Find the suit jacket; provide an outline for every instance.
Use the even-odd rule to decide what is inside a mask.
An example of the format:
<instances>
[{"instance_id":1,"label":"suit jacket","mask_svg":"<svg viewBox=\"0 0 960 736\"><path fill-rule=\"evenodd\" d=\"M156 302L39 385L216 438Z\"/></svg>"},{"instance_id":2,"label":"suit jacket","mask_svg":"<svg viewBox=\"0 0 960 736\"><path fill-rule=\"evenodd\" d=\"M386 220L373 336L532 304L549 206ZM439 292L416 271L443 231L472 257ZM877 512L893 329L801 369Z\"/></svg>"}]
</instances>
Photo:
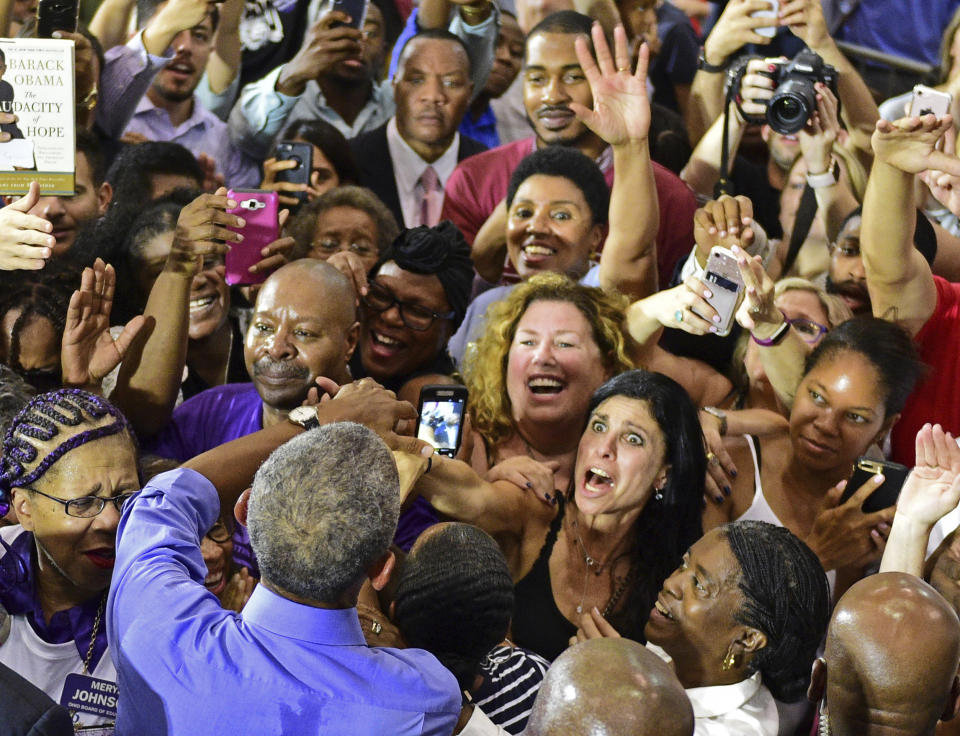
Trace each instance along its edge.
<instances>
[{"instance_id":1,"label":"suit jacket","mask_svg":"<svg viewBox=\"0 0 960 736\"><path fill-rule=\"evenodd\" d=\"M0 664L0 722L4 736L72 736L74 732L70 715L63 707L57 704L44 693L5 665Z\"/></svg>"},{"instance_id":2,"label":"suit jacket","mask_svg":"<svg viewBox=\"0 0 960 736\"><path fill-rule=\"evenodd\" d=\"M349 143L360 174L360 184L372 190L394 215L401 230L404 226L404 219L396 184L393 165L387 141L386 131L387 123L378 128L351 139ZM471 156L487 150L487 147L475 140L460 134L457 158L458 163Z\"/></svg>"}]
</instances>

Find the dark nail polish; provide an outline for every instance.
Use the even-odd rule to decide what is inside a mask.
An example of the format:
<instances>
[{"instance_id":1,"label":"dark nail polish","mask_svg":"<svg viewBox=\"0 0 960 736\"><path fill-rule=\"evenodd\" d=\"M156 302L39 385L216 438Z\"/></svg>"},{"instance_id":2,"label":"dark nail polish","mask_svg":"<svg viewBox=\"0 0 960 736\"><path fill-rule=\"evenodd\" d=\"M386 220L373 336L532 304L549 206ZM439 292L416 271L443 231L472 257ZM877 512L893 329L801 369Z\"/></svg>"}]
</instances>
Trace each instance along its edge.
<instances>
[{"instance_id":1,"label":"dark nail polish","mask_svg":"<svg viewBox=\"0 0 960 736\"><path fill-rule=\"evenodd\" d=\"M721 504L725 501L724 497L725 496L719 495L715 497L715 501L719 504Z\"/></svg>"},{"instance_id":2,"label":"dark nail polish","mask_svg":"<svg viewBox=\"0 0 960 736\"><path fill-rule=\"evenodd\" d=\"M528 489L533 487L533 486L531 482L527 482L526 485L526 486Z\"/></svg>"},{"instance_id":3,"label":"dark nail polish","mask_svg":"<svg viewBox=\"0 0 960 736\"><path fill-rule=\"evenodd\" d=\"M736 478L738 474L736 469L731 469L729 473L731 477Z\"/></svg>"},{"instance_id":4,"label":"dark nail polish","mask_svg":"<svg viewBox=\"0 0 960 736\"><path fill-rule=\"evenodd\" d=\"M722 489L725 495L726 496L730 496L731 492L731 490L730 486L726 485L724 485Z\"/></svg>"}]
</instances>

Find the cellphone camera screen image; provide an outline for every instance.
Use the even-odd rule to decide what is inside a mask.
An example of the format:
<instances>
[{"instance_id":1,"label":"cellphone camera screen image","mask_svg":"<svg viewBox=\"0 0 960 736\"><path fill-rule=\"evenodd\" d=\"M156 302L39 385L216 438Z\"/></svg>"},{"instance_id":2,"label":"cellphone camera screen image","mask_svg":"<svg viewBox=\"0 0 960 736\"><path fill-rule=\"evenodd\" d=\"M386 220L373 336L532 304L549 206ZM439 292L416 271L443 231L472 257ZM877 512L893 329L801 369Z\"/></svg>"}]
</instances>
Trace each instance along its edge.
<instances>
[{"instance_id":1,"label":"cellphone camera screen image","mask_svg":"<svg viewBox=\"0 0 960 736\"><path fill-rule=\"evenodd\" d=\"M464 402L458 398L438 401L425 401L422 405L419 424L418 438L427 442L443 454L453 455L457 448L459 431L464 409Z\"/></svg>"}]
</instances>

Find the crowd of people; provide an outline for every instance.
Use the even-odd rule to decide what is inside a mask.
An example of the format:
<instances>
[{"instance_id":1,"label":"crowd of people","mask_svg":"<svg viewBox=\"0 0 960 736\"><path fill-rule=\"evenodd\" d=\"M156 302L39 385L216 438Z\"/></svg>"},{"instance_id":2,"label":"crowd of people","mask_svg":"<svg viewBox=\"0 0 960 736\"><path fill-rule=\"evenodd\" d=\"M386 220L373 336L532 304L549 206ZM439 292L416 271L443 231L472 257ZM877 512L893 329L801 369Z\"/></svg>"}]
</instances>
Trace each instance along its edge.
<instances>
[{"instance_id":1,"label":"crowd of people","mask_svg":"<svg viewBox=\"0 0 960 736\"><path fill-rule=\"evenodd\" d=\"M960 0L913 3L816 0L564 0L370 0L347 3L265 0L102 0L86 24L56 32L74 45L77 111L75 195L49 196L39 179L0 210L0 734L319 734L773 736L960 733L960 430L960 158L957 154ZM943 109L912 110L910 88L880 91L877 71L853 66L843 40L939 63L932 89ZM34 2L0 0L1 35L35 35ZM454 383L466 388L465 411L447 408L436 391ZM0 110L0 147L17 116Z\"/></svg>"}]
</instances>

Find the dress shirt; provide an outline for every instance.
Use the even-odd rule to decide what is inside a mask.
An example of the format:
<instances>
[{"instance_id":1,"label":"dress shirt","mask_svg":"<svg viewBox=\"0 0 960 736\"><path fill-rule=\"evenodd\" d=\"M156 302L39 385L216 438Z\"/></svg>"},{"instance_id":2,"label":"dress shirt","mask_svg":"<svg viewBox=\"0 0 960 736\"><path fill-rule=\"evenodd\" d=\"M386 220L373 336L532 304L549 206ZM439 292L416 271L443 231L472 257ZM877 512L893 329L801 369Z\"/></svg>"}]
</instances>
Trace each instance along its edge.
<instances>
[{"instance_id":1,"label":"dress shirt","mask_svg":"<svg viewBox=\"0 0 960 736\"><path fill-rule=\"evenodd\" d=\"M247 85L241 90L239 100L230 114L229 125L231 141L249 155L259 159L266 157L274 140L287 125L303 120L322 119L335 127L348 139L380 127L394 114L395 107L392 87L389 80L373 84L370 98L350 125L336 111L328 105L318 83L314 79L308 82L301 96L289 96L276 91L275 87L283 66L276 68L260 80Z\"/></svg>"},{"instance_id":2,"label":"dress shirt","mask_svg":"<svg viewBox=\"0 0 960 736\"><path fill-rule=\"evenodd\" d=\"M141 736L196 734L201 723L204 734L350 734L356 736L423 734L450 735L460 713L461 697L454 677L429 653L415 649L367 648L355 609L326 609L296 603L258 584L241 615L224 609L203 584L206 569L200 549L202 535L215 521L221 503L208 479L193 470L180 469L159 475L125 505L117 533L117 554L108 606L108 636L117 665L120 702L116 734Z\"/></svg>"},{"instance_id":3,"label":"dress shirt","mask_svg":"<svg viewBox=\"0 0 960 736\"><path fill-rule=\"evenodd\" d=\"M416 191L417 184L425 169L431 165L436 172L441 187L445 187L447 181L457 165L460 140L459 133L455 134L451 143L447 149L436 161L429 163L423 160L400 135L394 118L388 123L386 131L387 142L393 166L395 182L403 216L405 227L411 228L420 224L420 201Z\"/></svg>"},{"instance_id":4,"label":"dress shirt","mask_svg":"<svg viewBox=\"0 0 960 736\"><path fill-rule=\"evenodd\" d=\"M99 84L99 96L96 112L96 125L106 138L119 138L129 123L141 99L149 88L155 76L173 57L169 49L166 56L157 56L146 52L141 30L124 45L116 46L106 51Z\"/></svg>"},{"instance_id":5,"label":"dress shirt","mask_svg":"<svg viewBox=\"0 0 960 736\"><path fill-rule=\"evenodd\" d=\"M756 672L749 677L735 684L684 689L693 707L695 723L694 736L777 736L779 729L779 717L776 702L769 690L762 684L760 672ZM660 647L648 642L645 647L671 665L673 659Z\"/></svg>"},{"instance_id":6,"label":"dress shirt","mask_svg":"<svg viewBox=\"0 0 960 736\"><path fill-rule=\"evenodd\" d=\"M175 142L183 146L196 156L206 154L212 158L219 173L223 175L227 186L234 188L247 188L256 187L260 181L257 163L230 143L226 124L203 106L197 98L193 97L193 110L189 118L176 127L172 124L167 111L156 107L145 94L137 107L133 118L125 131L138 133L151 140Z\"/></svg>"}]
</instances>

